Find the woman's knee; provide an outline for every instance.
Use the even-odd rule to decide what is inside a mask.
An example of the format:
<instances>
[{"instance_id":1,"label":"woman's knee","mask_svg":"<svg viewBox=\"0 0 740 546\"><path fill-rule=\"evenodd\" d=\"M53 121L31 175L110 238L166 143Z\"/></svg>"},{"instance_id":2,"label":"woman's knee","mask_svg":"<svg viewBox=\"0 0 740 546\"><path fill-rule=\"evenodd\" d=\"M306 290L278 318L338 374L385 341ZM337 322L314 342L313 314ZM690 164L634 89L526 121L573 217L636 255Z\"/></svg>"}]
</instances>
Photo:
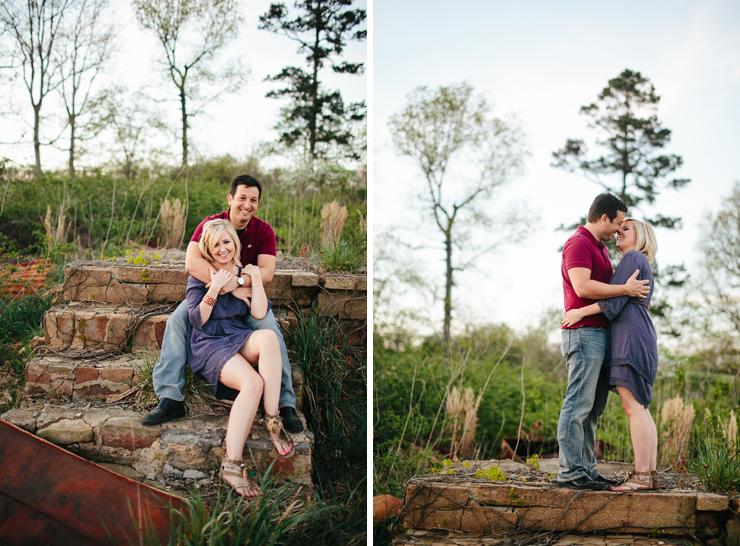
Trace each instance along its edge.
<instances>
[{"instance_id":1,"label":"woman's knee","mask_svg":"<svg viewBox=\"0 0 740 546\"><path fill-rule=\"evenodd\" d=\"M264 382L261 376L256 374L241 382L239 387L239 391L248 395L257 397L261 397L263 393L264 387Z\"/></svg>"},{"instance_id":2,"label":"woman's knee","mask_svg":"<svg viewBox=\"0 0 740 546\"><path fill-rule=\"evenodd\" d=\"M278 341L277 336L274 331L268 330L260 330L253 333L253 336L258 335L258 346L261 353L279 351L279 345Z\"/></svg>"}]
</instances>

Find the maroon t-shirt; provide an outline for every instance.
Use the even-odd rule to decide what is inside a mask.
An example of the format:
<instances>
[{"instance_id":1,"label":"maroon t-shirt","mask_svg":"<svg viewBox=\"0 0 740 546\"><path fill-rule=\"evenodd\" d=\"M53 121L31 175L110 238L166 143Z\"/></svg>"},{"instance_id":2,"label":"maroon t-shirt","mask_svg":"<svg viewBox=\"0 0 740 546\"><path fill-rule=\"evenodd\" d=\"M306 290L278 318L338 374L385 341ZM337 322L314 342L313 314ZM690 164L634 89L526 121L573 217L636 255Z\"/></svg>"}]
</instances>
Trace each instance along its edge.
<instances>
[{"instance_id":1,"label":"maroon t-shirt","mask_svg":"<svg viewBox=\"0 0 740 546\"><path fill-rule=\"evenodd\" d=\"M602 242L598 241L586 228L579 226L577 230L566 242L563 249L561 271L563 282L565 311L584 307L596 302L595 300L578 297L573 287L568 274L568 270L577 267L590 269L591 273L590 278L608 285L613 275L613 270L607 249ZM573 326L567 327L563 325L563 329L583 327L606 327L609 323L603 314L599 313L584 318Z\"/></svg>"},{"instance_id":2,"label":"maroon t-shirt","mask_svg":"<svg viewBox=\"0 0 740 546\"><path fill-rule=\"evenodd\" d=\"M256 217L252 217L246 229L238 236L241 244L241 261L243 266L248 264L257 265L257 257L261 254L277 256L276 241L276 237L274 232L270 225ZM192 242L199 242L202 234L204 224L210 220L219 219L224 219L229 220L229 209L224 212L207 218L202 221L196 229L191 239Z\"/></svg>"}]
</instances>

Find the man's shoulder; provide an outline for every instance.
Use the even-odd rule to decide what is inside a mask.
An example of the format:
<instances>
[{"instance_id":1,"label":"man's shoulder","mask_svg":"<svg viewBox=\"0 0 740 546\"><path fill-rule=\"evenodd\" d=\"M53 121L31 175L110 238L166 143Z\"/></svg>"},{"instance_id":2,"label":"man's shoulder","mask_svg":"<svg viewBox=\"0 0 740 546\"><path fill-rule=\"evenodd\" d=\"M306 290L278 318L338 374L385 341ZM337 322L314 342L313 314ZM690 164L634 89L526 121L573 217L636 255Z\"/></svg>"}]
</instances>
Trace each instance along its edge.
<instances>
[{"instance_id":1,"label":"man's shoulder","mask_svg":"<svg viewBox=\"0 0 740 546\"><path fill-rule=\"evenodd\" d=\"M593 246L592 242L581 230L577 230L567 239L564 245L564 253L566 249L575 249L575 248L588 250Z\"/></svg>"},{"instance_id":2,"label":"man's shoulder","mask_svg":"<svg viewBox=\"0 0 740 546\"><path fill-rule=\"evenodd\" d=\"M263 220L257 217L253 217L252 220L256 222L256 227L258 231L268 230L273 231L273 229L270 225L270 224Z\"/></svg>"}]
</instances>

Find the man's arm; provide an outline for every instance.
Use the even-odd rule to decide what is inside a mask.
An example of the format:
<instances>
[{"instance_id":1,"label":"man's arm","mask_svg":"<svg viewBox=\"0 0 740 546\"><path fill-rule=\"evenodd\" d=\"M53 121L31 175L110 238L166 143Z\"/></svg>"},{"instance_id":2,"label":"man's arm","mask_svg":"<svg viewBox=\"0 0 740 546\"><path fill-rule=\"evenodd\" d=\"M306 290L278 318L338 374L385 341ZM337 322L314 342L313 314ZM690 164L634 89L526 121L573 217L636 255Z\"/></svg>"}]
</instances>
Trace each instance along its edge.
<instances>
[{"instance_id":1,"label":"man's arm","mask_svg":"<svg viewBox=\"0 0 740 546\"><path fill-rule=\"evenodd\" d=\"M197 242L191 241L188 245L186 255L185 265L187 272L206 284L210 283L210 273L211 265L203 257ZM257 260L257 265L260 270L263 284L270 283L274 276L276 261L276 257L271 255L259 254ZM239 288L236 278L232 278L224 287L220 293L233 292ZM251 279L249 275L243 275L245 283L241 290L249 290L245 296L251 296ZM246 294L239 295L238 292L235 296L240 297Z\"/></svg>"},{"instance_id":2,"label":"man's arm","mask_svg":"<svg viewBox=\"0 0 740 546\"><path fill-rule=\"evenodd\" d=\"M186 271L202 282L207 284L211 282L210 271L213 268L203 256L199 247L199 243L192 241L190 241L187 248L185 263ZM237 283L232 278L232 282Z\"/></svg>"},{"instance_id":3,"label":"man's arm","mask_svg":"<svg viewBox=\"0 0 740 546\"><path fill-rule=\"evenodd\" d=\"M575 267L567 270L572 285L577 295L581 298L592 299L596 300L622 296L637 297L645 299L650 291L648 284L649 280L638 280L639 269L622 285L613 285L600 282L590 278L591 272L588 268Z\"/></svg>"}]
</instances>

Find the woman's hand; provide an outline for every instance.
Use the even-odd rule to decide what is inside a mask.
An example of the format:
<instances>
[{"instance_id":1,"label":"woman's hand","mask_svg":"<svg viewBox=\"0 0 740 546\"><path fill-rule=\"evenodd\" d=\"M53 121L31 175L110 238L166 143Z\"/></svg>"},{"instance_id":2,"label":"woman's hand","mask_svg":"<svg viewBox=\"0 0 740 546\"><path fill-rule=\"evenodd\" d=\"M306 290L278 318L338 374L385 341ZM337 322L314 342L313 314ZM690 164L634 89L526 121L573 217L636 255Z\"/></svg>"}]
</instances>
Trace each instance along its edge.
<instances>
[{"instance_id":1,"label":"woman's hand","mask_svg":"<svg viewBox=\"0 0 740 546\"><path fill-rule=\"evenodd\" d=\"M258 284L262 284L261 276L261 272L258 266L250 264L246 264L248 265L244 266L242 272L250 276L252 280L252 285Z\"/></svg>"},{"instance_id":2,"label":"woman's hand","mask_svg":"<svg viewBox=\"0 0 740 546\"><path fill-rule=\"evenodd\" d=\"M563 326L572 326L580 322L581 318L580 314L578 309L572 309L566 312L563 320L562 321Z\"/></svg>"},{"instance_id":3,"label":"woman's hand","mask_svg":"<svg viewBox=\"0 0 740 546\"><path fill-rule=\"evenodd\" d=\"M234 275L226 270L222 269L217 272L210 268L211 287L215 288L220 291L232 278Z\"/></svg>"}]
</instances>

